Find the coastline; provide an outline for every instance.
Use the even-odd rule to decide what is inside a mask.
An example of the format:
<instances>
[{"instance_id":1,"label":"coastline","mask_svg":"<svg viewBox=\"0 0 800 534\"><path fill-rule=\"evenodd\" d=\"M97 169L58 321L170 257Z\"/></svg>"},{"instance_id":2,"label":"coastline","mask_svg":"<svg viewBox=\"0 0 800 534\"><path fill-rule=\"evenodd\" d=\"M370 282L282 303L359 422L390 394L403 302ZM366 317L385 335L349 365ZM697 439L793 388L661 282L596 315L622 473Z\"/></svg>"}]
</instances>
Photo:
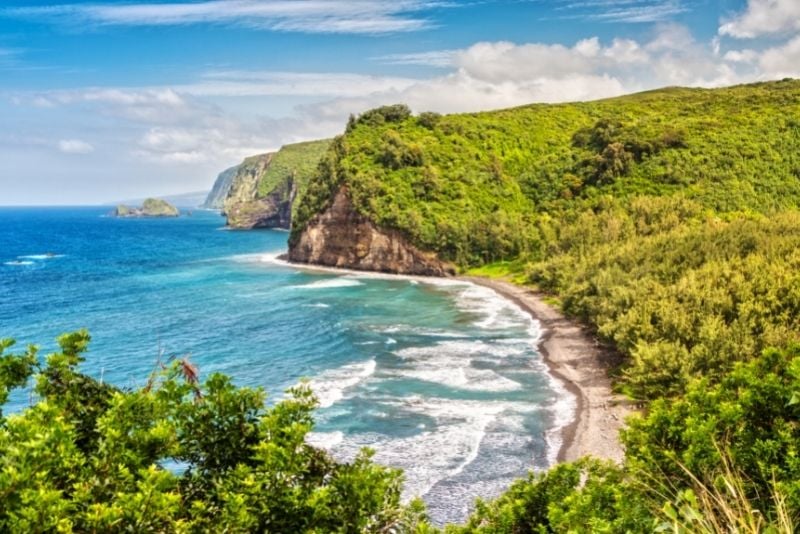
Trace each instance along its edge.
<instances>
[{"instance_id":1,"label":"coastline","mask_svg":"<svg viewBox=\"0 0 800 534\"><path fill-rule=\"evenodd\" d=\"M544 302L542 296L527 288L507 281L474 276L432 277L392 274L290 262L282 254L271 257L271 261L293 268L311 271L392 278L401 278L437 282L448 280L472 283L491 289L501 296L513 302L540 324L542 331L537 346L549 371L575 397L575 414L571 421L560 429L561 440L555 463L574 461L584 456L608 460L620 464L624 458L624 450L619 435L627 416L636 411L627 399L613 393L608 372L617 356L608 348L600 344L588 330L576 321L566 318L561 312Z\"/></svg>"},{"instance_id":2,"label":"coastline","mask_svg":"<svg viewBox=\"0 0 800 534\"><path fill-rule=\"evenodd\" d=\"M514 302L541 324L543 333L539 341L539 350L550 371L576 397L576 412L572 422L562 428L561 447L557 456L557 462L573 461L587 455L620 463L624 457L624 450L619 438L619 431L624 425L625 418L635 411L625 399L613 393L608 373L614 354L596 341L586 329L576 322L566 318L556 309L544 302L541 296L527 288L509 282L479 277L464 276L456 278L492 289L504 297Z\"/></svg>"}]
</instances>

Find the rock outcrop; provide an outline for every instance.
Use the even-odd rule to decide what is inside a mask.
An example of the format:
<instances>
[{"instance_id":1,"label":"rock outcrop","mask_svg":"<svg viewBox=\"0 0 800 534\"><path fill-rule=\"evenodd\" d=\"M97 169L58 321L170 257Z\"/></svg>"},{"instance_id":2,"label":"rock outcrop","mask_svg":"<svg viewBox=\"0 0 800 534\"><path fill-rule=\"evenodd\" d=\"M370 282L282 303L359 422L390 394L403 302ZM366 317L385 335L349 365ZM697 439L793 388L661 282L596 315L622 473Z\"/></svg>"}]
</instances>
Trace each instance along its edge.
<instances>
[{"instance_id":1,"label":"rock outcrop","mask_svg":"<svg viewBox=\"0 0 800 534\"><path fill-rule=\"evenodd\" d=\"M228 227L236 229L275 228L289 229L296 202L302 196L317 168L320 160L330 145L330 139L285 145L278 152L259 155L248 158L236 168L222 209L227 218Z\"/></svg>"},{"instance_id":2,"label":"rock outcrop","mask_svg":"<svg viewBox=\"0 0 800 534\"><path fill-rule=\"evenodd\" d=\"M241 229L274 228L289 229L291 224L292 208L298 191L296 181L290 177L277 186L265 197L247 201L229 203L225 211L229 227Z\"/></svg>"},{"instance_id":3,"label":"rock outcrop","mask_svg":"<svg viewBox=\"0 0 800 534\"><path fill-rule=\"evenodd\" d=\"M225 170L219 174L205 200L201 207L207 209L216 209L220 210L224 208L224 203L229 193L235 177L239 169L240 165L236 165Z\"/></svg>"},{"instance_id":4,"label":"rock outcrop","mask_svg":"<svg viewBox=\"0 0 800 534\"><path fill-rule=\"evenodd\" d=\"M255 220L259 208L257 204L258 199L259 181L266 172L276 153L267 153L246 158L238 167L223 205L223 211L227 218L228 227L240 229L249 229L257 226L249 223Z\"/></svg>"},{"instance_id":5,"label":"rock outcrop","mask_svg":"<svg viewBox=\"0 0 800 534\"><path fill-rule=\"evenodd\" d=\"M342 187L336 194L332 203L328 208L310 220L298 236L290 242L288 257L289 261L341 268L411 275L434 276L447 276L455 273L453 266L439 260L435 254L422 251L410 244L402 234L395 230L378 228L371 220L357 212L353 205L346 187Z\"/></svg>"},{"instance_id":6,"label":"rock outcrop","mask_svg":"<svg viewBox=\"0 0 800 534\"><path fill-rule=\"evenodd\" d=\"M141 207L133 207L122 205L117 206L113 214L115 217L126 217L130 218L143 217L177 217L181 214L177 208L165 200L154 198L147 198Z\"/></svg>"}]
</instances>

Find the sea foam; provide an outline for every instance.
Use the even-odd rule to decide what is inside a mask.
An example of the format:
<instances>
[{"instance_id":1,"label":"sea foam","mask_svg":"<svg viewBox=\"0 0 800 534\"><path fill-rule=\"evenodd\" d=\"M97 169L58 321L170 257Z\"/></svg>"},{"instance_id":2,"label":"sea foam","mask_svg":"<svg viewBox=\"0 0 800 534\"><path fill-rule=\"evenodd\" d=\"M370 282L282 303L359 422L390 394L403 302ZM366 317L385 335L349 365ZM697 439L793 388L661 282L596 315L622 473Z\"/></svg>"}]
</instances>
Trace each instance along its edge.
<instances>
[{"instance_id":1,"label":"sea foam","mask_svg":"<svg viewBox=\"0 0 800 534\"><path fill-rule=\"evenodd\" d=\"M369 377L375 372L376 366L375 358L368 361L345 365L338 368L332 369L325 371L310 381L310 386L320 403L320 407L324 408L332 406L333 404L342 399L346 390L355 386Z\"/></svg>"}]
</instances>

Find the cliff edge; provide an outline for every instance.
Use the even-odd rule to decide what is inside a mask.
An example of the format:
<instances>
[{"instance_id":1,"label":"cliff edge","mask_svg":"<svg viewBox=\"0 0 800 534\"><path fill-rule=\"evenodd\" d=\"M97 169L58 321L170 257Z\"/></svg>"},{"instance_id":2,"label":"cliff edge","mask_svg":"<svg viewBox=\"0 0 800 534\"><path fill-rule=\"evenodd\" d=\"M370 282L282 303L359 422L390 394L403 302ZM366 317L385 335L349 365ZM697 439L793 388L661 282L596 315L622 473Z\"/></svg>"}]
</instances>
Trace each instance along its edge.
<instances>
[{"instance_id":1,"label":"cliff edge","mask_svg":"<svg viewBox=\"0 0 800 534\"><path fill-rule=\"evenodd\" d=\"M356 212L346 187L342 187L335 195L332 203L327 209L310 220L302 232L292 239L287 259L293 262L322 265L332 267L410 275L435 276L449 276L455 273L453 266L439 260L435 254L422 251L409 243L397 230L379 228L370 219Z\"/></svg>"},{"instance_id":2,"label":"cliff edge","mask_svg":"<svg viewBox=\"0 0 800 534\"><path fill-rule=\"evenodd\" d=\"M330 140L322 140L286 145L276 152L259 155L248 158L236 168L229 190L223 204L223 210L230 228L240 229L273 228L289 229L296 204L305 191L308 183L316 170L320 160L330 144Z\"/></svg>"}]
</instances>

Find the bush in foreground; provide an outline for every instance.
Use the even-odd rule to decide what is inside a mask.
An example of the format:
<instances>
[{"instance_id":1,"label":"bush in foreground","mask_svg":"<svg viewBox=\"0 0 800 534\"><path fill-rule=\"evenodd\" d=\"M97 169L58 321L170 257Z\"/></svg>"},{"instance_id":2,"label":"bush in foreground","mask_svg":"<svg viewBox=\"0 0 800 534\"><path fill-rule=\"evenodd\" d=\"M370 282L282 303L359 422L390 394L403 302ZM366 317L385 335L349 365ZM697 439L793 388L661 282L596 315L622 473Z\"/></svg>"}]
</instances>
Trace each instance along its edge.
<instances>
[{"instance_id":1,"label":"bush in foreground","mask_svg":"<svg viewBox=\"0 0 800 534\"><path fill-rule=\"evenodd\" d=\"M0 532L146 532L332 532L393 531L413 523L421 508L414 502L408 509L400 505L401 473L372 463L366 450L351 463L338 463L322 451L305 443L316 401L307 387L292 388L287 399L266 408L263 390L235 387L226 376L213 375L201 383L195 368L185 360L175 361L153 374L142 388L124 391L77 372L90 338L85 331L59 337L60 352L49 355L42 365L33 346L21 354L4 354L13 344L9 339L0 343L0 401L6 402L10 390L34 379L38 402L21 413L0 417Z\"/></svg>"}]
</instances>

